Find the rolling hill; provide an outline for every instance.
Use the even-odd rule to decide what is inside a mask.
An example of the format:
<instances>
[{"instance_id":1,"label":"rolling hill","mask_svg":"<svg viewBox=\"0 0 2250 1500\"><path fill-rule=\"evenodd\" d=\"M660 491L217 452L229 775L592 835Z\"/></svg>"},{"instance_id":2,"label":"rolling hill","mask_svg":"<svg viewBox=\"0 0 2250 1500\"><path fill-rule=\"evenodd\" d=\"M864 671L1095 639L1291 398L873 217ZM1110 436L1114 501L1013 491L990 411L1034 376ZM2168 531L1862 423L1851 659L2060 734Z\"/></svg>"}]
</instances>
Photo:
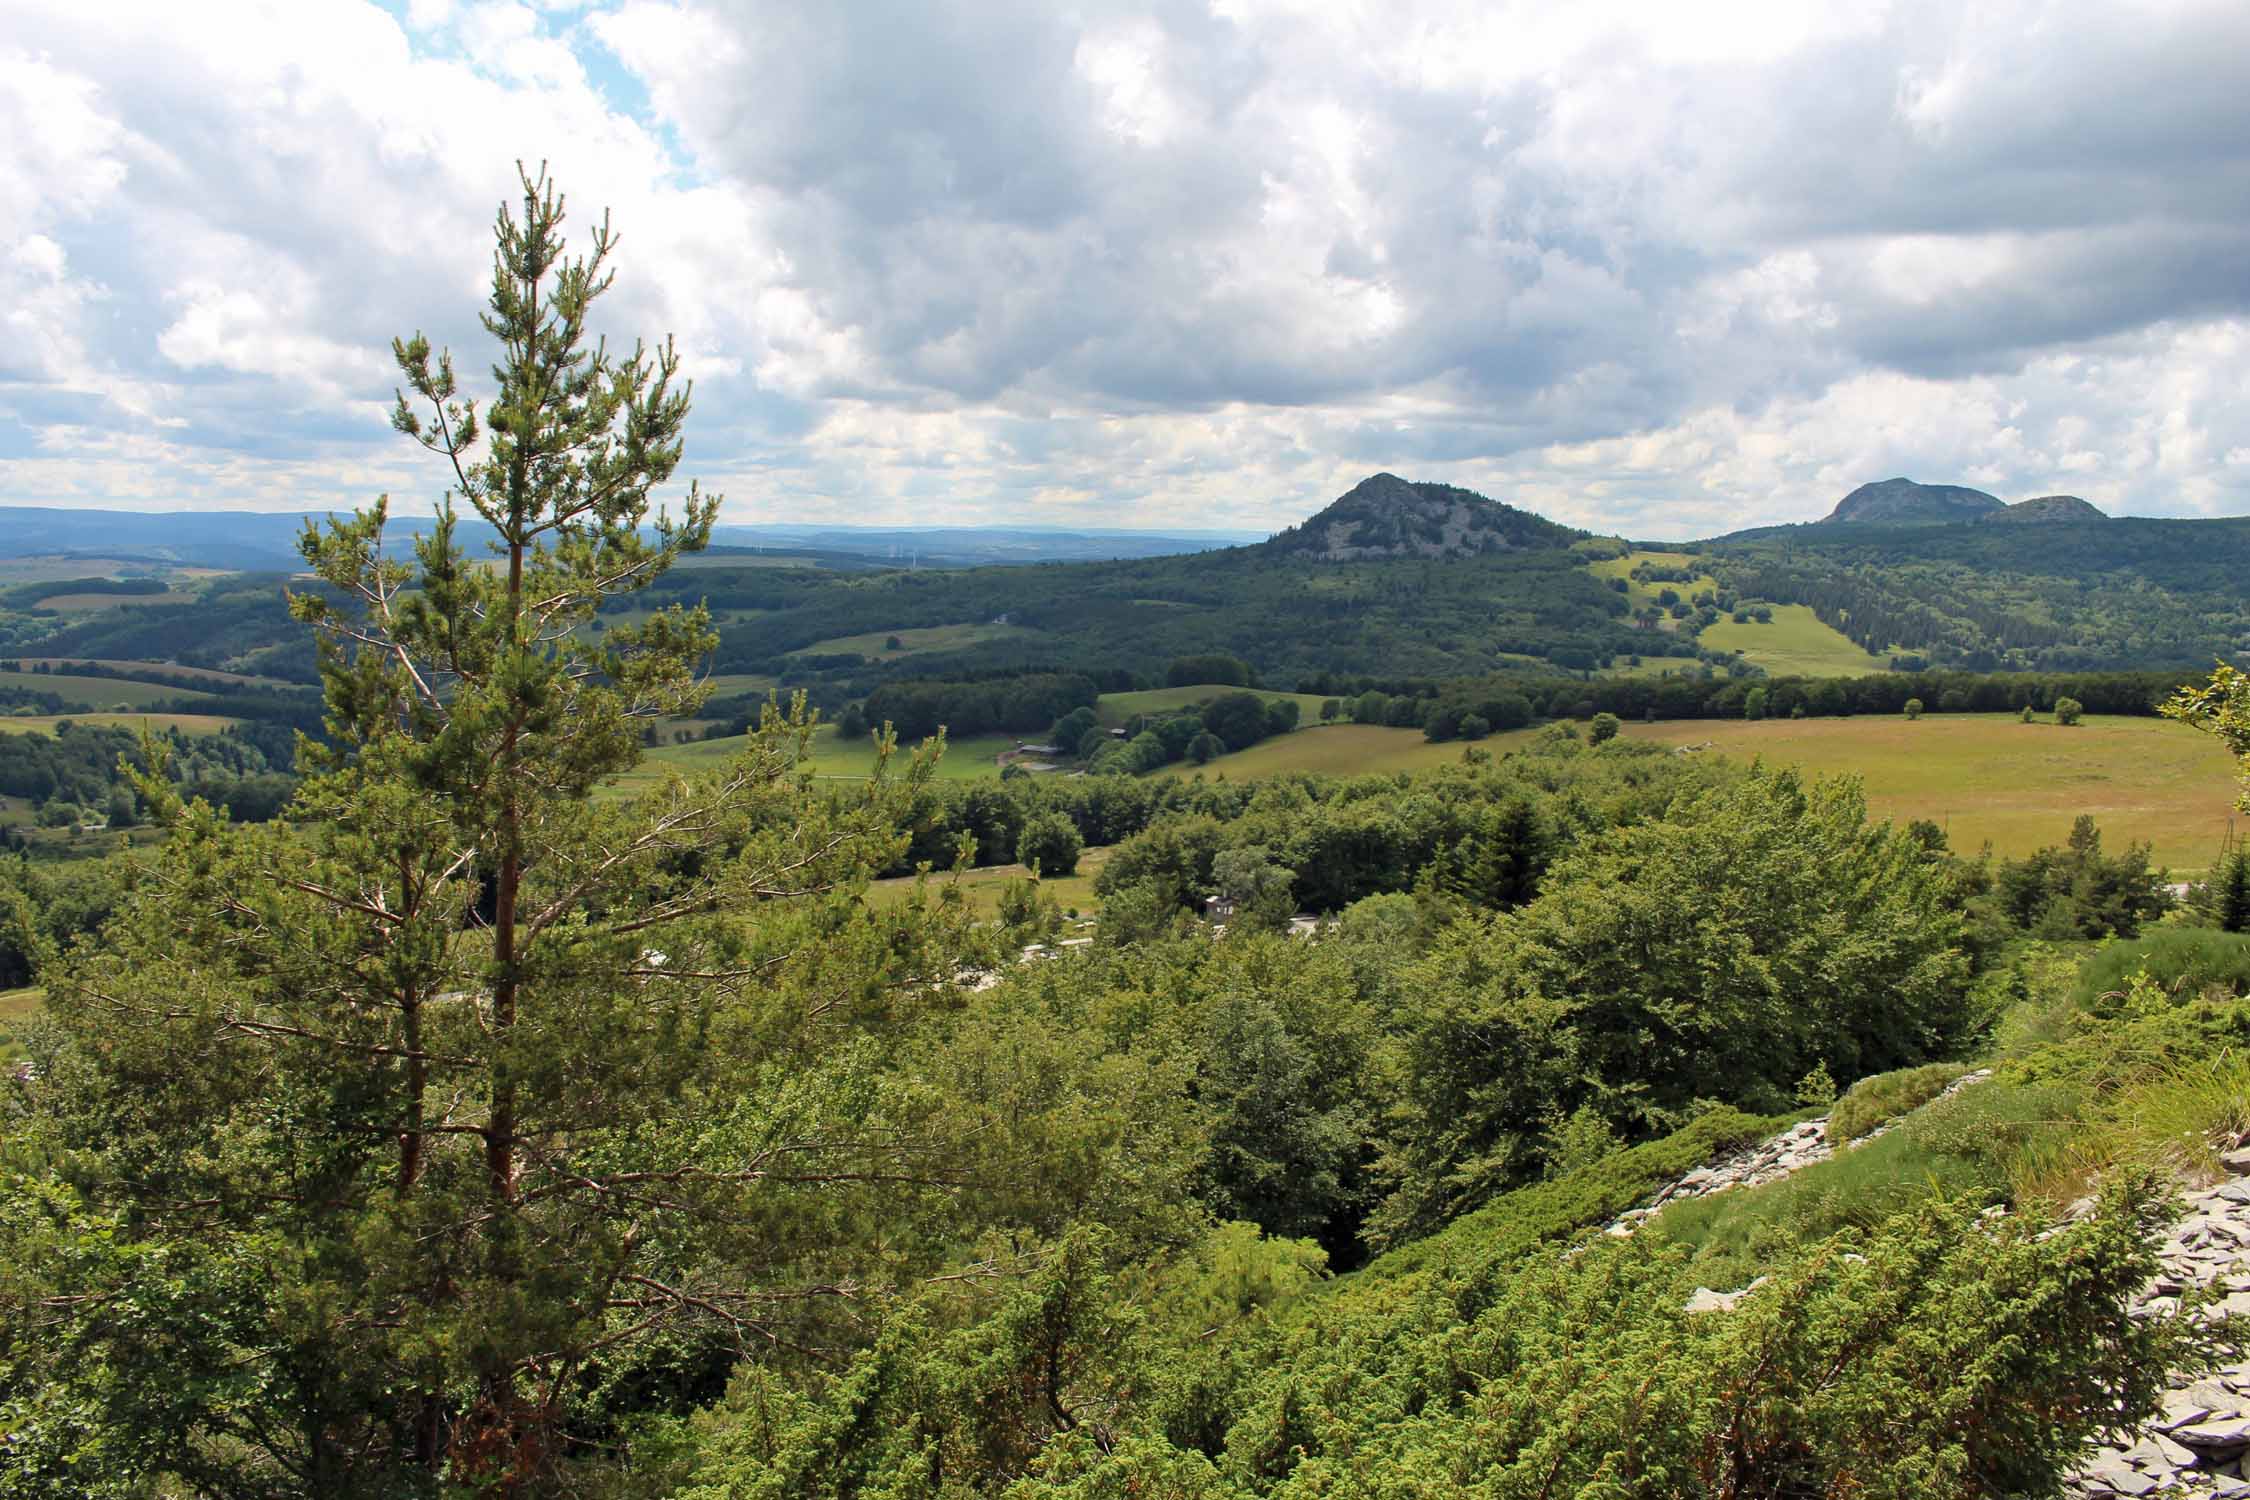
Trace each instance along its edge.
<instances>
[{"instance_id":1,"label":"rolling hill","mask_svg":"<svg viewBox=\"0 0 2250 1500\"><path fill-rule=\"evenodd\" d=\"M1962 486L1921 484L1903 476L1861 485L1845 496L1819 525L1881 523L1942 522L1977 519L2006 508L2003 502L1988 493Z\"/></svg>"},{"instance_id":2,"label":"rolling hill","mask_svg":"<svg viewBox=\"0 0 2250 1500\"><path fill-rule=\"evenodd\" d=\"M1978 518L1982 523L2035 524L2106 521L2109 517L2097 507L2080 497L2060 494L2036 497L2008 505L2001 510L1986 513Z\"/></svg>"}]
</instances>

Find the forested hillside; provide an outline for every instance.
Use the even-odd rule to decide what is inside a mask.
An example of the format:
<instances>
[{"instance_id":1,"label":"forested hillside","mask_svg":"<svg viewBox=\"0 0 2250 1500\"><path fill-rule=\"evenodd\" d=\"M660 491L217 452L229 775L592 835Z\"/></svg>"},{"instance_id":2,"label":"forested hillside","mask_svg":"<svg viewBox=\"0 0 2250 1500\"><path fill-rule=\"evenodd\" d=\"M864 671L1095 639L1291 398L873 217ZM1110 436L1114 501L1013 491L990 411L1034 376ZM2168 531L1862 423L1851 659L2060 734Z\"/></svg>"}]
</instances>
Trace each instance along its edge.
<instances>
[{"instance_id":1,"label":"forested hillside","mask_svg":"<svg viewBox=\"0 0 2250 1500\"><path fill-rule=\"evenodd\" d=\"M1277 681L1324 671L1444 674L1490 668L1510 656L1578 669L1633 651L1697 657L1691 640L1641 631L1629 618L1625 603L1589 574L1582 556L1557 548L1474 556L1331 561L1252 547L1175 558L934 573L899 573L804 588L785 611L740 620L725 631L716 658L721 671L768 671L789 665L782 658L831 639L907 627L1004 620L1038 635L961 653L944 669L1038 662L1077 670L1222 650L1240 656ZM667 581L677 597L696 598L705 580L701 570Z\"/></svg>"},{"instance_id":2,"label":"forested hillside","mask_svg":"<svg viewBox=\"0 0 2250 1500\"><path fill-rule=\"evenodd\" d=\"M1827 622L1876 654L1912 654L1937 665L1980 670L2061 670L2207 664L2250 648L2250 606L2239 585L2250 560L2250 519L2196 521L2121 518L2026 525L1794 527L1713 543L1703 553L1715 574L1746 596L1809 605Z\"/></svg>"}]
</instances>

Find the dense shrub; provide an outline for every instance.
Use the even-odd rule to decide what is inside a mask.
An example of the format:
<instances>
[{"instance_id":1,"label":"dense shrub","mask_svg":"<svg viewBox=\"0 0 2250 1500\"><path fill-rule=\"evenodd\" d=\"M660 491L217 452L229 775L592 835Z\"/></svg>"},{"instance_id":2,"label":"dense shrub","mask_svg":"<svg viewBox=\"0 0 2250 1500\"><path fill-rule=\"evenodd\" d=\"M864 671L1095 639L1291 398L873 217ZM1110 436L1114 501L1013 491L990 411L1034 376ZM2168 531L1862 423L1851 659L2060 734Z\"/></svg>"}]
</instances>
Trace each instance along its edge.
<instances>
[{"instance_id":1,"label":"dense shrub","mask_svg":"<svg viewBox=\"0 0 2250 1500\"><path fill-rule=\"evenodd\" d=\"M1226 685L1240 687L1249 685L1252 680L1249 668L1238 658L1224 653L1211 653L1174 658L1168 665L1164 679L1168 686Z\"/></svg>"},{"instance_id":2,"label":"dense shrub","mask_svg":"<svg viewBox=\"0 0 2250 1500\"><path fill-rule=\"evenodd\" d=\"M1864 1077L1836 1101L1828 1120L1828 1138L1833 1142L1854 1141L1882 1125L1928 1102L1968 1071L1964 1064L1935 1063Z\"/></svg>"},{"instance_id":3,"label":"dense shrub","mask_svg":"<svg viewBox=\"0 0 2250 1500\"><path fill-rule=\"evenodd\" d=\"M2049 939L2130 937L2172 905L2172 896L2149 866L2149 846L2139 843L2114 856L2104 854L2100 832L2090 814L2079 816L2065 845L2047 847L2020 861L2003 861L1993 876L1992 900L2001 919L2018 930Z\"/></svg>"},{"instance_id":4,"label":"dense shrub","mask_svg":"<svg viewBox=\"0 0 2250 1500\"><path fill-rule=\"evenodd\" d=\"M1027 734L1045 731L1075 708L1094 706L1099 695L1093 679L1079 674L1039 673L984 681L960 682L909 680L883 684L868 695L860 713L866 725L893 724L902 742L918 741L945 729L955 738L995 732Z\"/></svg>"},{"instance_id":5,"label":"dense shrub","mask_svg":"<svg viewBox=\"0 0 2250 1500\"><path fill-rule=\"evenodd\" d=\"M1507 675L1430 684L1434 703L1484 712L1478 705L1502 692L1523 696L1532 714L1552 718L1611 713L1623 720L1748 719L1903 713L1910 699L1935 712L2014 713L2023 708L2054 709L2063 699L2079 703L2083 713L2149 716L2182 685L2199 680L2199 674L2183 671L2017 674L1899 671L1852 678L1773 677L1755 681L1707 663L1656 677L1597 678L1586 682L1558 676ZM1383 722L1362 711L1353 715L1360 722ZM1497 728L1515 727L1486 711Z\"/></svg>"},{"instance_id":6,"label":"dense shrub","mask_svg":"<svg viewBox=\"0 0 2250 1500\"><path fill-rule=\"evenodd\" d=\"M1044 878L1059 878L1074 875L1084 843L1074 824L1060 812L1046 812L1035 815L1025 823L1017 841L1017 860L1026 865L1037 865Z\"/></svg>"},{"instance_id":7,"label":"dense shrub","mask_svg":"<svg viewBox=\"0 0 2250 1500\"><path fill-rule=\"evenodd\" d=\"M2145 975L2168 993L2190 998L2214 986L2238 997L2250 993L2250 937L2203 928L2154 928L2134 940L2109 943L2087 959L2080 972L2074 998L2079 1005L2091 1011L2102 1007L2103 997L2125 991L2136 976Z\"/></svg>"},{"instance_id":8,"label":"dense shrub","mask_svg":"<svg viewBox=\"0 0 2250 1500\"><path fill-rule=\"evenodd\" d=\"M1685 1257L1658 1234L1590 1244L1574 1255L1523 1255L1525 1236L1459 1250L1409 1277L1365 1275L1270 1335L1255 1311L1286 1257L1234 1249L1239 1301L1211 1296L1211 1250L1182 1257L1175 1274L1207 1335L1182 1348L1183 1308L1104 1268L1081 1237L1065 1241L972 1326L943 1337L917 1317L809 1394L755 1378L699 1431L691 1500L815 1493L937 1494L924 1480L942 1471L952 1493L1230 1500L1406 1495L1515 1500L1576 1494L1647 1500L1688 1495L1971 1497L2053 1492L2087 1437L2155 1410L2169 1365L2194 1367L2216 1343L2183 1324L2129 1317L2125 1302L2156 1267L2148 1238L2167 1210L2143 1184L2112 1192L2096 1217L2049 1235L2039 1218L1980 1219L1974 1201L1923 1201L1869 1225L1790 1245L1767 1267L1771 1280L1729 1313L1687 1313Z\"/></svg>"},{"instance_id":9,"label":"dense shrub","mask_svg":"<svg viewBox=\"0 0 2250 1500\"><path fill-rule=\"evenodd\" d=\"M1938 1056L1966 1028L1965 967L1943 877L1910 837L1866 824L1863 800L1850 784L1805 785L1792 773L1756 770L1659 820L1594 836L1559 858L1533 901L1519 913L1468 918L1450 928L1404 986L1400 1069L1406 1081L1390 1164L1394 1189L1372 1222L1381 1236L1409 1236L1540 1172L1546 1122L1590 1104L1629 1139L1661 1133L1706 1099L1766 1110L1787 1107L1793 1087L1819 1064L1840 1081Z\"/></svg>"}]
</instances>

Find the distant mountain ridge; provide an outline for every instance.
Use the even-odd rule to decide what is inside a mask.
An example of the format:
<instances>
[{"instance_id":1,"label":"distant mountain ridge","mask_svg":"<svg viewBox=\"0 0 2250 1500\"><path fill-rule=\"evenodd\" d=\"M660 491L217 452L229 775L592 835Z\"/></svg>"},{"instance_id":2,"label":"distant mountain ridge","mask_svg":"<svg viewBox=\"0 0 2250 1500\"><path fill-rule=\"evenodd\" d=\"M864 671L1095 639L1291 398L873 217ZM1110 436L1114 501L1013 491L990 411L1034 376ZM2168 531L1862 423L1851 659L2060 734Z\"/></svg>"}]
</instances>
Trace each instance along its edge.
<instances>
[{"instance_id":1,"label":"distant mountain ridge","mask_svg":"<svg viewBox=\"0 0 2250 1500\"><path fill-rule=\"evenodd\" d=\"M861 527L826 524L722 524L714 528L712 560L733 551L797 553L808 563L848 570L911 565L952 567L1174 555L1254 542L1264 533L1238 530L1104 531L1031 526L943 527ZM152 568L191 566L237 571L295 571L304 565L296 543L304 523L326 513L226 512L143 512L0 505L0 560L34 556L68 558ZM401 554L434 523L427 508L393 505L386 547ZM496 534L480 519L464 511L456 537L476 555Z\"/></svg>"},{"instance_id":2,"label":"distant mountain ridge","mask_svg":"<svg viewBox=\"0 0 2250 1500\"><path fill-rule=\"evenodd\" d=\"M1337 562L1397 558L1459 558L1571 545L1584 533L1469 490L1441 483L1411 482L1386 472L1368 477L1307 520L1280 533L1262 545L1267 551Z\"/></svg>"}]
</instances>

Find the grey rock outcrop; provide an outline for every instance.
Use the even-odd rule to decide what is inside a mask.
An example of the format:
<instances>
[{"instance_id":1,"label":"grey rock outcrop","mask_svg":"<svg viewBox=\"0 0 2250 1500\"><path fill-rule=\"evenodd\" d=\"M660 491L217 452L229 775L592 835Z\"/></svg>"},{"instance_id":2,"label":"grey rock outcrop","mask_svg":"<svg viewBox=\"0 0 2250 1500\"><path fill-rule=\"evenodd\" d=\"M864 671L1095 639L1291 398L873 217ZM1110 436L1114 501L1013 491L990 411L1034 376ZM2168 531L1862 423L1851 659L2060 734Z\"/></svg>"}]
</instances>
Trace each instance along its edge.
<instances>
[{"instance_id":1,"label":"grey rock outcrop","mask_svg":"<svg viewBox=\"0 0 2250 1500\"><path fill-rule=\"evenodd\" d=\"M2229 1500L2250 1500L2244 1459L2250 1454L2250 1356L2236 1348L2233 1360L2207 1375L2175 1374L2157 1415L2140 1428L2089 1450L2068 1478L2064 1494L2096 1500L2112 1496L2214 1496ZM2250 1152L2238 1148L2221 1159L2231 1176L2217 1185L2184 1195L2186 1212L2169 1230L2159 1250L2160 1272L2133 1304L2135 1317L2179 1316L2191 1289L2206 1295L2194 1314L2201 1317L2250 1316Z\"/></svg>"},{"instance_id":2,"label":"grey rock outcrop","mask_svg":"<svg viewBox=\"0 0 2250 1500\"><path fill-rule=\"evenodd\" d=\"M1658 1190L1646 1203L1625 1212L1606 1226L1604 1232L1616 1238L1630 1235L1640 1224L1673 1203L1736 1188L1757 1187L1779 1180L1834 1155L1837 1147L1829 1140L1827 1117L1804 1122L1689 1173ZM1989 1068L1968 1073L1953 1082L1931 1102L1942 1100L1990 1076ZM1852 1150L1882 1136L1899 1124L1894 1119L1844 1146Z\"/></svg>"},{"instance_id":3,"label":"grey rock outcrop","mask_svg":"<svg viewBox=\"0 0 2250 1500\"><path fill-rule=\"evenodd\" d=\"M2175 1373L2157 1415L2141 1427L2088 1449L2066 1479L2063 1493L2074 1500L2150 1495L2250 1500L2250 1350L2237 1348L2231 1361L2208 1374ZM2184 1213L2168 1230L2158 1252L2160 1272L2136 1298L2131 1311L2138 1317L2180 1316L2196 1292L2194 1316L2250 1318L2250 1141L2243 1141L2218 1159L2227 1179L2183 1195ZM1606 1226L1607 1235L1626 1237L1670 1203L1773 1182L1836 1154L1823 1119L1805 1122L1683 1176ZM1734 1291L1697 1287L1684 1307L1693 1314L1727 1313L1766 1284L1763 1276ZM1957 1080L1937 1097L1945 1098L1990 1076L1982 1069ZM1896 1119L1842 1148L1854 1149L1898 1126ZM2072 1204L2066 1219L2092 1212L2093 1198Z\"/></svg>"}]
</instances>

